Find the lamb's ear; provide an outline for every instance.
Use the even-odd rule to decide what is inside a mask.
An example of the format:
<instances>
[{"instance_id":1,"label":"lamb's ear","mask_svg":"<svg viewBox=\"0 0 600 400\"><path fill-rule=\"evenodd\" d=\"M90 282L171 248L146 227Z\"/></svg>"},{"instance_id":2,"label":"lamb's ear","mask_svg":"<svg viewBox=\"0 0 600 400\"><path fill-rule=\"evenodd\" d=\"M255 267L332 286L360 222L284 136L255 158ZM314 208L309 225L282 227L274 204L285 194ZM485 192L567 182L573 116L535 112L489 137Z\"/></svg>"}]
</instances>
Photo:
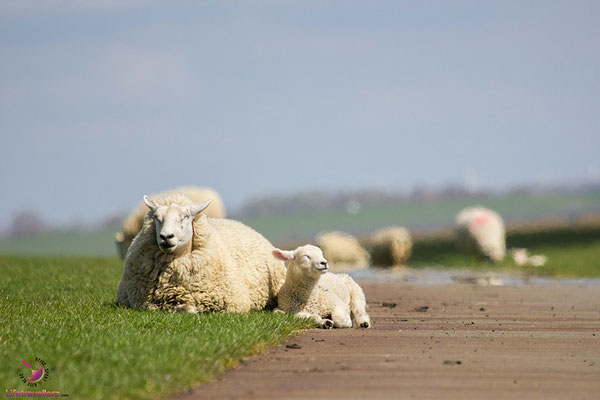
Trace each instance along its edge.
<instances>
[{"instance_id":1,"label":"lamb's ear","mask_svg":"<svg viewBox=\"0 0 600 400\"><path fill-rule=\"evenodd\" d=\"M152 200L146 195L143 196L144 202L154 213L155 210L158 206L159 205Z\"/></svg>"},{"instance_id":2,"label":"lamb's ear","mask_svg":"<svg viewBox=\"0 0 600 400\"><path fill-rule=\"evenodd\" d=\"M213 199L211 199L202 202L196 203L190 206L189 207L190 214L194 217L201 213L204 210L209 206L212 200Z\"/></svg>"},{"instance_id":3,"label":"lamb's ear","mask_svg":"<svg viewBox=\"0 0 600 400\"><path fill-rule=\"evenodd\" d=\"M287 251L276 248L272 252L273 256L278 259L284 261L288 261L293 260L295 256L293 251Z\"/></svg>"}]
</instances>

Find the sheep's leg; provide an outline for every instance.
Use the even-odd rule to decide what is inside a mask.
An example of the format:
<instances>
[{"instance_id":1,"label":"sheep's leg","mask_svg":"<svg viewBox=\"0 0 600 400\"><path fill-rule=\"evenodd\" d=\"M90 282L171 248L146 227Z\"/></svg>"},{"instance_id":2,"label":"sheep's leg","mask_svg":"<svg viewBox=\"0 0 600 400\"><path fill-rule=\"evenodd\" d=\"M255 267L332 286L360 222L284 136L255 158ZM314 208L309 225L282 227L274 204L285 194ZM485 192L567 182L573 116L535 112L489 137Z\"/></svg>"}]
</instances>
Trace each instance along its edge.
<instances>
[{"instance_id":1,"label":"sheep's leg","mask_svg":"<svg viewBox=\"0 0 600 400\"><path fill-rule=\"evenodd\" d=\"M193 306L189 304L180 304L175 307L175 311L178 312L185 312L194 314L198 313L198 310Z\"/></svg>"},{"instance_id":2,"label":"sheep's leg","mask_svg":"<svg viewBox=\"0 0 600 400\"><path fill-rule=\"evenodd\" d=\"M371 324L370 318L366 310L366 301L364 293L362 289L351 277L347 277L347 279L344 279L349 291L350 295L350 310L355 327L368 328L372 325Z\"/></svg>"},{"instance_id":3,"label":"sheep's leg","mask_svg":"<svg viewBox=\"0 0 600 400\"><path fill-rule=\"evenodd\" d=\"M350 312L347 306L340 304L333 309L332 316L333 323L335 328L348 328L352 327L352 321L350 316Z\"/></svg>"},{"instance_id":4,"label":"sheep's leg","mask_svg":"<svg viewBox=\"0 0 600 400\"><path fill-rule=\"evenodd\" d=\"M302 318L307 318L311 319L316 322L319 327L325 329L331 329L334 325L333 321L329 319L325 319L316 314L312 314L304 311L302 311L295 314L295 316Z\"/></svg>"}]
</instances>

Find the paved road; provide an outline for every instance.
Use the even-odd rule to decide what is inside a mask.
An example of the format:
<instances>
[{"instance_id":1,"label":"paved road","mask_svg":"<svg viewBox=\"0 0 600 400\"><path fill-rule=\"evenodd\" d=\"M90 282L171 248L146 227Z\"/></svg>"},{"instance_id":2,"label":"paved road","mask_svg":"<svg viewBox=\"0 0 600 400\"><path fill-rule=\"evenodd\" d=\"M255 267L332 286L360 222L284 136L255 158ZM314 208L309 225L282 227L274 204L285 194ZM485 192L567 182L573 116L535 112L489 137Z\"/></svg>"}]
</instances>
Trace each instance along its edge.
<instances>
[{"instance_id":1,"label":"paved road","mask_svg":"<svg viewBox=\"0 0 600 400\"><path fill-rule=\"evenodd\" d=\"M567 285L507 287L487 287L465 284L434 286L418 286L410 284L364 284L373 323L373 329L309 330L265 354L242 362L238 368L228 371L219 381L203 385L171 399L183 400L202 399L440 399L600 399L600 287Z\"/></svg>"}]
</instances>

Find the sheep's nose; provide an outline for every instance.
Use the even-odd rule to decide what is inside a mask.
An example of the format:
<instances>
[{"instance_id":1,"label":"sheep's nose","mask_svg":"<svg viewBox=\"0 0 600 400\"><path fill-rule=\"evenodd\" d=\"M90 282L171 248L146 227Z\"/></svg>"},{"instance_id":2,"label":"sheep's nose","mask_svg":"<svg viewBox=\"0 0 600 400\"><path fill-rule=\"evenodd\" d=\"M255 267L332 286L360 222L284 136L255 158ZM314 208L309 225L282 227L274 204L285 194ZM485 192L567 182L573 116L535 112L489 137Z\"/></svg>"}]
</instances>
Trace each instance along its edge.
<instances>
[{"instance_id":1,"label":"sheep's nose","mask_svg":"<svg viewBox=\"0 0 600 400\"><path fill-rule=\"evenodd\" d=\"M174 234L172 233L168 234L165 235L161 234L159 235L160 239L165 240L165 241L174 237Z\"/></svg>"},{"instance_id":2,"label":"sheep's nose","mask_svg":"<svg viewBox=\"0 0 600 400\"><path fill-rule=\"evenodd\" d=\"M327 267L327 263L328 264L326 261L322 261L321 263L320 261L320 265L326 267Z\"/></svg>"}]
</instances>

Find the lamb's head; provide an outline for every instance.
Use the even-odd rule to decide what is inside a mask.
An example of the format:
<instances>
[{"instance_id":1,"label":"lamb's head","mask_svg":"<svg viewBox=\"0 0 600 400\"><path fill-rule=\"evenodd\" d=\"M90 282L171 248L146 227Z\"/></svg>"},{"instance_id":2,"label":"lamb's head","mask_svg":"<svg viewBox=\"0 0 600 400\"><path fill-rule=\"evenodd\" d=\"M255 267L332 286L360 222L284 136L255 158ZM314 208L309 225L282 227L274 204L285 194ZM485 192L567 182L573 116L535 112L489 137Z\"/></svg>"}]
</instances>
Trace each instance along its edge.
<instances>
[{"instance_id":1,"label":"lamb's head","mask_svg":"<svg viewBox=\"0 0 600 400\"><path fill-rule=\"evenodd\" d=\"M320 248L312 245L304 245L292 251L288 251L277 249L273 250L273 255L278 259L285 261L289 261L288 269L292 269L309 277L316 278L328 271L328 263L323 254Z\"/></svg>"},{"instance_id":2,"label":"lamb's head","mask_svg":"<svg viewBox=\"0 0 600 400\"><path fill-rule=\"evenodd\" d=\"M205 201L188 206L184 206L173 203L166 205L158 204L144 195L144 201L151 211L156 230L156 239L160 250L166 253L173 253L179 250L187 248L193 237L193 231L192 222L197 215L207 208L211 200Z\"/></svg>"}]
</instances>

